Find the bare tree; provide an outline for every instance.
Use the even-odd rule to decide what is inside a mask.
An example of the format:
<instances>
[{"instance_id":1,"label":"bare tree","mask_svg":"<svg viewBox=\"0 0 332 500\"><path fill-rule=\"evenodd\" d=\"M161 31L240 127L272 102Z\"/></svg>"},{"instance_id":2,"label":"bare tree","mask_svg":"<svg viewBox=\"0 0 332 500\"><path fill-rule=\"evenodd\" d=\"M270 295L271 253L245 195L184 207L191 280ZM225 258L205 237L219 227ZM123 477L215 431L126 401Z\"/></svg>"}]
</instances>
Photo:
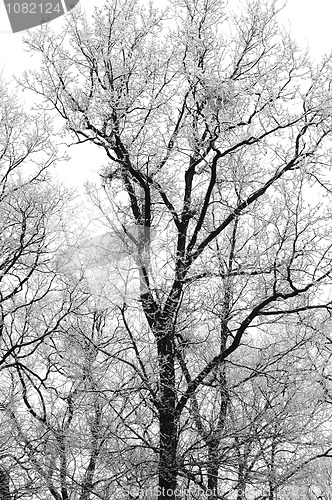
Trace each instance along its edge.
<instances>
[{"instance_id":1,"label":"bare tree","mask_svg":"<svg viewBox=\"0 0 332 500\"><path fill-rule=\"evenodd\" d=\"M13 468L20 455L16 455L17 445L14 441L9 417L20 404L13 399L15 389L12 384L13 373L19 373L23 380L33 377L42 378L38 366L32 367L32 359L48 337L55 335L66 316L86 300L84 294L76 292L77 285L55 274L55 254L63 239L62 233L66 218L65 204L69 199L68 191L51 181L50 170L59 158L55 147L49 119L43 113L25 113L17 98L9 92L2 80L0 86L0 295L0 368L1 392L0 402L1 420L4 430L1 434L0 495L2 499L12 499L16 486L12 482ZM26 395L23 389L21 403L25 401Z\"/></svg>"},{"instance_id":2,"label":"bare tree","mask_svg":"<svg viewBox=\"0 0 332 500\"><path fill-rule=\"evenodd\" d=\"M61 228L64 215L64 204L68 196L64 190L50 183L49 169L57 159L56 150L52 143L50 124L42 115L28 117L14 96L11 96L5 88L5 84L1 82L0 89L0 242L1 249L0 268L0 322L1 344L0 369L9 365L16 356L29 353L42 340L44 335L38 336L24 330L24 319L30 315L30 323L27 330L31 329L37 304L42 310L44 298L55 288L54 282L55 275L52 269L52 257L57 246L61 244Z\"/></svg>"},{"instance_id":3,"label":"bare tree","mask_svg":"<svg viewBox=\"0 0 332 500\"><path fill-rule=\"evenodd\" d=\"M171 2L169 12L161 13L151 7L143 9L136 0L111 2L96 10L91 23L81 14L73 14L64 33L54 34L45 26L26 40L31 51L42 55L41 71L27 74L23 85L41 95L64 119L67 129L79 143L89 142L104 150L108 163L101 175L108 204L104 206L107 222L134 246L133 256L140 282L139 303L123 303L123 321L134 312L138 321L129 328L131 337L143 342L143 331L157 361L158 379L156 386L151 385L138 349L135 364L158 414L159 436L159 497L174 499L180 465L178 456L179 434L189 403L208 379L222 369L223 364L263 322L279 322L293 316L300 321L308 312L312 315L320 309L330 312L331 251L328 202L331 192L328 180L331 126L331 60L328 56L316 68L296 47L289 36L278 27L276 3L249 2L241 13L234 13L215 0L183 0L176 5ZM199 308L209 297L211 301L206 313ZM144 315L148 329L142 326L140 313ZM313 191L317 202L307 197ZM217 476L212 485L219 488ZM151 229L157 232L152 242Z\"/></svg>"}]
</instances>

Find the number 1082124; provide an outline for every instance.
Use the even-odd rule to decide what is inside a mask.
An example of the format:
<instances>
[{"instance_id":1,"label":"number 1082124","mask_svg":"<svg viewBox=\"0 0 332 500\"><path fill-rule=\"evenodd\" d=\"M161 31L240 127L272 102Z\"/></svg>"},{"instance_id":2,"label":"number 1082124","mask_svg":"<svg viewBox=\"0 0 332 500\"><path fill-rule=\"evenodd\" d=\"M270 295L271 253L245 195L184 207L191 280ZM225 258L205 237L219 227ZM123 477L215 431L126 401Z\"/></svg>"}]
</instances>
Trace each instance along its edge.
<instances>
[{"instance_id":1,"label":"number 1082124","mask_svg":"<svg viewBox=\"0 0 332 500\"><path fill-rule=\"evenodd\" d=\"M7 3L6 7L8 14L61 14L63 10L60 2L55 4L42 2L38 3L32 2L16 2L14 3Z\"/></svg>"}]
</instances>

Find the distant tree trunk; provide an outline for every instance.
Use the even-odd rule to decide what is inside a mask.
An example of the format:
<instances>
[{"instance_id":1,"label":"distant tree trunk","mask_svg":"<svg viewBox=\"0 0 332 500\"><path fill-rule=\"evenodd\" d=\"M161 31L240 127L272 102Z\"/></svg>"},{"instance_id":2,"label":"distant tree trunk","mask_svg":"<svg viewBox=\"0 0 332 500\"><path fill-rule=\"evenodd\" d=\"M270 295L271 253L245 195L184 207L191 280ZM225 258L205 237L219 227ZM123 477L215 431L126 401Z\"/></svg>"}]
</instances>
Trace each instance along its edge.
<instances>
[{"instance_id":1,"label":"distant tree trunk","mask_svg":"<svg viewBox=\"0 0 332 500\"><path fill-rule=\"evenodd\" d=\"M242 457L241 451L240 442L238 437L235 437L235 441L236 445L238 462L238 471L237 473L238 477L237 482L238 480L237 487L237 495L236 500L244 500L245 496L245 489L246 485L245 474L245 451Z\"/></svg>"},{"instance_id":2,"label":"distant tree trunk","mask_svg":"<svg viewBox=\"0 0 332 500\"><path fill-rule=\"evenodd\" d=\"M271 456L270 460L271 460L269 467L269 477L268 481L269 485L269 500L275 500L276 498L275 476L275 462L276 446L276 442L274 437L272 442L271 449ZM275 424L274 429L277 436L277 424Z\"/></svg>"},{"instance_id":3,"label":"distant tree trunk","mask_svg":"<svg viewBox=\"0 0 332 500\"><path fill-rule=\"evenodd\" d=\"M205 440L208 448L208 457L207 476L208 488L212 493L210 497L211 500L217 500L218 496L218 485L219 463L219 451L220 443L225 427L228 405L228 400L229 398L227 386L226 368L223 362L218 369L220 380L219 384L220 395L221 397L219 415L216 428L212 432L211 436ZM221 346L220 353L224 352L226 348L227 335L228 331L226 322L222 326ZM229 308L229 301L230 295L226 294L224 308L225 314L228 314Z\"/></svg>"},{"instance_id":4,"label":"distant tree trunk","mask_svg":"<svg viewBox=\"0 0 332 500\"><path fill-rule=\"evenodd\" d=\"M10 481L10 477L8 472L1 468L0 471L0 500L11 500L10 489L10 485L9 487Z\"/></svg>"},{"instance_id":5,"label":"distant tree trunk","mask_svg":"<svg viewBox=\"0 0 332 500\"><path fill-rule=\"evenodd\" d=\"M245 488L245 484L243 470L244 469L243 465L239 465L238 478L237 496L237 500L244 500Z\"/></svg>"}]
</instances>

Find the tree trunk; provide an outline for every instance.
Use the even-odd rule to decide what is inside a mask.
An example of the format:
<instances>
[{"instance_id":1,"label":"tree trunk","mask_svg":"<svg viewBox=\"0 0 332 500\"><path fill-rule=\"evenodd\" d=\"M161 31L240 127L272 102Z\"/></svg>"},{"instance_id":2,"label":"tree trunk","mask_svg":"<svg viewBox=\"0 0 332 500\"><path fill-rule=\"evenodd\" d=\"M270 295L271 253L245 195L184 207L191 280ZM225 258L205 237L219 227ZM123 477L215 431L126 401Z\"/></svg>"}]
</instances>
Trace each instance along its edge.
<instances>
[{"instance_id":1,"label":"tree trunk","mask_svg":"<svg viewBox=\"0 0 332 500\"><path fill-rule=\"evenodd\" d=\"M271 446L271 460L269 468L269 477L268 481L269 485L269 500L275 500L276 497L275 492L275 463L276 443L275 438L273 438ZM278 430L276 425L275 424L274 428L276 435Z\"/></svg>"},{"instance_id":2,"label":"tree trunk","mask_svg":"<svg viewBox=\"0 0 332 500\"><path fill-rule=\"evenodd\" d=\"M215 440L208 443L208 464L207 468L208 486L209 491L210 489L209 500L216 500L218 496L218 475L219 467L218 463L219 457L219 440Z\"/></svg>"},{"instance_id":3,"label":"tree trunk","mask_svg":"<svg viewBox=\"0 0 332 500\"><path fill-rule=\"evenodd\" d=\"M244 500L245 488L244 472L244 468L242 464L239 465L238 476L237 496L237 500Z\"/></svg>"},{"instance_id":4,"label":"tree trunk","mask_svg":"<svg viewBox=\"0 0 332 500\"><path fill-rule=\"evenodd\" d=\"M238 462L238 469L237 476L238 474L237 485L237 495L236 500L244 500L245 496L246 481L245 478L246 450L243 450L243 456L241 453L241 447L240 442L238 437L235 437L236 450L237 454Z\"/></svg>"},{"instance_id":5,"label":"tree trunk","mask_svg":"<svg viewBox=\"0 0 332 500\"><path fill-rule=\"evenodd\" d=\"M177 435L177 422L175 410L176 401L175 378L174 353L174 343L171 335L167 334L159 337L158 346L158 352L160 379L160 407L159 412L160 434L159 476L159 488L160 492L159 499L175 500L175 493L177 478L177 465L176 461L177 445L178 436Z\"/></svg>"},{"instance_id":6,"label":"tree trunk","mask_svg":"<svg viewBox=\"0 0 332 500\"><path fill-rule=\"evenodd\" d=\"M225 426L228 403L228 394L226 376L225 365L223 364L219 367L220 385L219 387L221 400L220 405L219 415L216 427L211 432L210 436L205 439L208 449L208 457L207 476L208 488L210 491L210 500L216 500L218 497L218 485L219 463L219 449L222 436ZM226 335L222 337L221 352L225 351Z\"/></svg>"},{"instance_id":7,"label":"tree trunk","mask_svg":"<svg viewBox=\"0 0 332 500\"><path fill-rule=\"evenodd\" d=\"M244 500L244 485L243 483L239 483L238 487L237 488L237 500Z\"/></svg>"},{"instance_id":8,"label":"tree trunk","mask_svg":"<svg viewBox=\"0 0 332 500\"><path fill-rule=\"evenodd\" d=\"M0 499L3 500L11 500L10 489L10 477L8 472L1 468L0 471Z\"/></svg>"}]
</instances>

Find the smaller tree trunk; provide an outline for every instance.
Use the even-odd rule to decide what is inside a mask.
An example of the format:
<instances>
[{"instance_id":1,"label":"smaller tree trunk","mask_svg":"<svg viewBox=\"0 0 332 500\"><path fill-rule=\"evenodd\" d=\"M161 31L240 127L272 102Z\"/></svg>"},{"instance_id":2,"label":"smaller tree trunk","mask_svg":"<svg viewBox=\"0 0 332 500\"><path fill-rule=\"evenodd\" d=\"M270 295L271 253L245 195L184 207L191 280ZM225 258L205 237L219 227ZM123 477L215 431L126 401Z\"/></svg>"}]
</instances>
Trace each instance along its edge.
<instances>
[{"instance_id":1,"label":"smaller tree trunk","mask_svg":"<svg viewBox=\"0 0 332 500\"><path fill-rule=\"evenodd\" d=\"M240 466L239 469L238 479L237 496L237 500L244 500L245 488L245 483L243 475L243 469L242 471Z\"/></svg>"},{"instance_id":2,"label":"smaller tree trunk","mask_svg":"<svg viewBox=\"0 0 332 500\"><path fill-rule=\"evenodd\" d=\"M275 500L276 497L275 492L276 491L275 484L275 462L276 444L275 439L273 439L271 447L271 462L269 468L269 481L268 479L269 485L269 500ZM277 426L275 426L275 430L277 433Z\"/></svg>"},{"instance_id":3,"label":"smaller tree trunk","mask_svg":"<svg viewBox=\"0 0 332 500\"><path fill-rule=\"evenodd\" d=\"M11 500L10 487L10 478L9 473L5 470L1 468L0 471L0 499L3 500Z\"/></svg>"},{"instance_id":4,"label":"smaller tree trunk","mask_svg":"<svg viewBox=\"0 0 332 500\"><path fill-rule=\"evenodd\" d=\"M218 472L219 468L218 464L219 440L208 443L208 465L207 469L208 483L208 488L211 492L209 496L210 500L216 500L218 497Z\"/></svg>"},{"instance_id":5,"label":"smaller tree trunk","mask_svg":"<svg viewBox=\"0 0 332 500\"><path fill-rule=\"evenodd\" d=\"M244 500L245 496L246 483L245 476L245 451L243 455L242 456L239 439L235 436L235 441L237 449L238 465L238 470L237 474L238 478L237 489L237 495L236 500Z\"/></svg>"}]
</instances>

